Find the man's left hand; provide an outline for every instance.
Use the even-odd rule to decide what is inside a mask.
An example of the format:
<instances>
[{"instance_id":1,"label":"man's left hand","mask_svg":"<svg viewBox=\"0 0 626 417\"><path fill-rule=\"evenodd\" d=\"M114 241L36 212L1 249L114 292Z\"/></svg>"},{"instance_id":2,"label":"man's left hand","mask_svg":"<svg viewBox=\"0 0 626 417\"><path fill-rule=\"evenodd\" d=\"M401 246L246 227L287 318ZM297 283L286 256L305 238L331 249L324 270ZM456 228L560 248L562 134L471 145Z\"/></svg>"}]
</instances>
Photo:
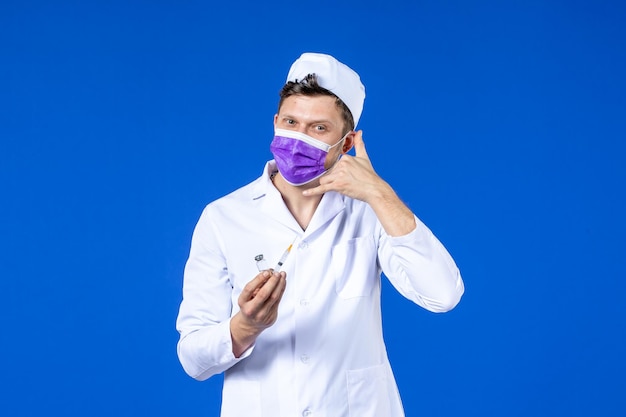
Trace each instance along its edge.
<instances>
[{"instance_id":1,"label":"man's left hand","mask_svg":"<svg viewBox=\"0 0 626 417\"><path fill-rule=\"evenodd\" d=\"M319 182L319 186L303 191L303 195L308 196L321 195L328 191L335 191L352 198L368 202L385 183L375 172L368 155L362 137L362 131L359 129L354 138L355 156L344 154L331 170L320 178Z\"/></svg>"}]
</instances>

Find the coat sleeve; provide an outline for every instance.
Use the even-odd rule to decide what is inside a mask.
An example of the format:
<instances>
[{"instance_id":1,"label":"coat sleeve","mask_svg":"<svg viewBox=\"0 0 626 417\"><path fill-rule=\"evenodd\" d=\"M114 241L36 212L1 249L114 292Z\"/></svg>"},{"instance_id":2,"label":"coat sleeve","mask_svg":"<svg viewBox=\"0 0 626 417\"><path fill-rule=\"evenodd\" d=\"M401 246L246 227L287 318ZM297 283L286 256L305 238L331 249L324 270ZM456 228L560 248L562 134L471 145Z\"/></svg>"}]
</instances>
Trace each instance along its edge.
<instances>
[{"instance_id":1,"label":"coat sleeve","mask_svg":"<svg viewBox=\"0 0 626 417\"><path fill-rule=\"evenodd\" d=\"M443 245L419 219L415 216L416 228L412 232L404 236L396 237L387 236L383 230L379 247L379 258L383 272L398 291L405 297L428 310L434 312L446 312L454 308L459 302L464 292L464 285L459 270L451 256Z\"/></svg>"},{"instance_id":2,"label":"coat sleeve","mask_svg":"<svg viewBox=\"0 0 626 417\"><path fill-rule=\"evenodd\" d=\"M232 310L232 288L225 260L220 247L218 236L210 220L210 205L203 212L193 233L190 254L184 269L183 296L176 323L180 337L177 347L178 356L184 370L192 377L198 380L205 380L214 375L219 374L250 355L252 348L236 359L232 352L232 340L230 330L230 322Z\"/></svg>"}]
</instances>

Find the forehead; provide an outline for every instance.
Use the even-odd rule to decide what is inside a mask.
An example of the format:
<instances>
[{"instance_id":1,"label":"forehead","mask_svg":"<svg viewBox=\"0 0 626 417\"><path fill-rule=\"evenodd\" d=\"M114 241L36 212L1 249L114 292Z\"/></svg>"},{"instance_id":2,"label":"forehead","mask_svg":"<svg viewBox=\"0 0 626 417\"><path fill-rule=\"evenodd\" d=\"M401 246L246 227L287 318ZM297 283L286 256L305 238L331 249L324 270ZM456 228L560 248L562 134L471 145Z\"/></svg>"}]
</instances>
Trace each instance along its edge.
<instances>
[{"instance_id":1,"label":"forehead","mask_svg":"<svg viewBox=\"0 0 626 417\"><path fill-rule=\"evenodd\" d=\"M342 115L334 97L323 95L310 96L298 95L293 95L286 98L283 102L279 110L279 116L289 115L302 121L313 121L321 119L335 121L340 123L342 119Z\"/></svg>"}]
</instances>

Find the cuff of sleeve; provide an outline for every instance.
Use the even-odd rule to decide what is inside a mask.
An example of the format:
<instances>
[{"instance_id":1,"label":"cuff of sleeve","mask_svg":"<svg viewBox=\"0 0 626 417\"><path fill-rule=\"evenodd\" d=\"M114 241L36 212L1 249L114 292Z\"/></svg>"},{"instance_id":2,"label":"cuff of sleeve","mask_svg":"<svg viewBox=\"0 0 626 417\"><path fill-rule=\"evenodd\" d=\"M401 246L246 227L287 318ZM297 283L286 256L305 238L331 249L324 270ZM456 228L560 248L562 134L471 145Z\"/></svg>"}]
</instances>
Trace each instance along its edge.
<instances>
[{"instance_id":1,"label":"cuff of sleeve","mask_svg":"<svg viewBox=\"0 0 626 417\"><path fill-rule=\"evenodd\" d=\"M225 350L227 353L224 361L230 362L234 364L250 356L256 344L254 344L244 351L239 357L235 357L233 353L232 337L230 329L230 323L232 318L221 324L223 327L221 334L221 343L225 345Z\"/></svg>"}]
</instances>

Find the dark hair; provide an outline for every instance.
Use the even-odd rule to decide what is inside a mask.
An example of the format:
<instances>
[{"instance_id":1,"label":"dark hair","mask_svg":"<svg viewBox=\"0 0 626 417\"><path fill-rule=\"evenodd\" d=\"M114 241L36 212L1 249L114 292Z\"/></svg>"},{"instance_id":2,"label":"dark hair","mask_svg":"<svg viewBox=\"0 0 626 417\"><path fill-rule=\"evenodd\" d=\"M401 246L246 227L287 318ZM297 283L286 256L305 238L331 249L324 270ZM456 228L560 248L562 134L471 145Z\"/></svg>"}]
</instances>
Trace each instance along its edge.
<instances>
[{"instance_id":1,"label":"dark hair","mask_svg":"<svg viewBox=\"0 0 626 417\"><path fill-rule=\"evenodd\" d=\"M330 91L322 87L318 83L316 74L309 74L301 80L289 81L284 85L279 94L280 98L278 106L279 111L285 99L293 95L315 96L324 95L334 97L337 106L341 111L344 122L344 134L345 134L354 129L354 120L351 112L344 102L338 97Z\"/></svg>"}]
</instances>

